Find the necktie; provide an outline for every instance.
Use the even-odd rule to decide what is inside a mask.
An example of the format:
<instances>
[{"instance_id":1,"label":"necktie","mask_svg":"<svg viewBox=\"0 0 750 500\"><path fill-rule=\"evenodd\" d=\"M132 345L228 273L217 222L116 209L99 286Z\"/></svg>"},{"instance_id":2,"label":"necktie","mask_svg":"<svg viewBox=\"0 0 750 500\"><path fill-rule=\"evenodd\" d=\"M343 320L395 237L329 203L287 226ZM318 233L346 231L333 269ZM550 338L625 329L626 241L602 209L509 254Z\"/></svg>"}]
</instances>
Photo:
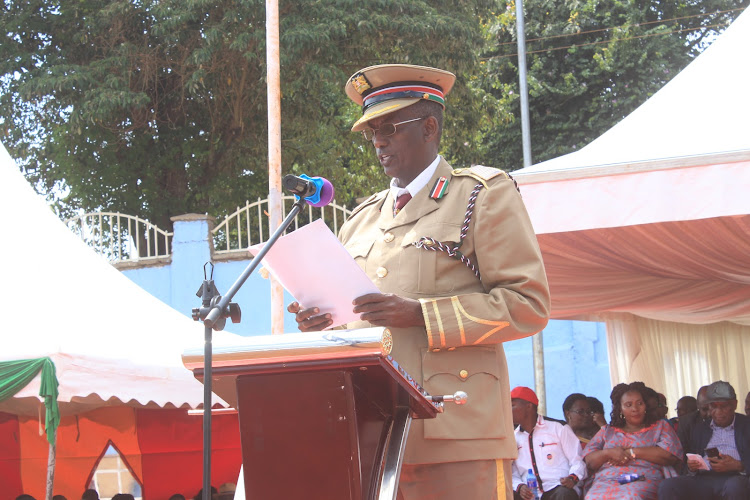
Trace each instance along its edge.
<instances>
[{"instance_id":1,"label":"necktie","mask_svg":"<svg viewBox=\"0 0 750 500\"><path fill-rule=\"evenodd\" d=\"M396 199L394 206L394 216L399 213L401 209L405 206L412 197L410 193L406 192L408 193L403 194Z\"/></svg>"}]
</instances>

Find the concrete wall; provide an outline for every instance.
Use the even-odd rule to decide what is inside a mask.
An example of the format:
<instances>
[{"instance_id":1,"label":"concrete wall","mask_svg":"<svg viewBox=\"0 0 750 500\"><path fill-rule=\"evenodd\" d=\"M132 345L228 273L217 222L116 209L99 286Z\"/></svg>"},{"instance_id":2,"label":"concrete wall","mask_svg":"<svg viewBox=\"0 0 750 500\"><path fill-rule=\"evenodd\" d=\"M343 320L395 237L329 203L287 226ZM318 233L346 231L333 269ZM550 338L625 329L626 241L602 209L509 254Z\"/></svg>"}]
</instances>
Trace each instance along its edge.
<instances>
[{"instance_id":1,"label":"concrete wall","mask_svg":"<svg viewBox=\"0 0 750 500\"><path fill-rule=\"evenodd\" d=\"M611 389L605 327L603 323L575 321L551 320L543 332L544 357L547 401L547 416L563 419L562 404L569 394L579 392L596 397L604 404L606 415L608 422L611 409L609 398ZM531 337L510 342L504 345L509 368L511 387L522 385L534 388L534 375Z\"/></svg>"},{"instance_id":2,"label":"concrete wall","mask_svg":"<svg viewBox=\"0 0 750 500\"><path fill-rule=\"evenodd\" d=\"M562 404L569 393L579 392L596 397L604 403L608 421L610 408L609 395L611 390L605 328L603 323L552 320L544 331L545 368L548 416L563 419ZM173 251L171 261L163 265L147 267L135 266L120 266L125 275L158 298L189 317L192 309L202 304L196 294L204 279L204 264L211 260L211 231L214 221L208 216L190 214L174 218ZM226 330L241 335L269 334L271 330L270 297L270 282L256 269L233 299L242 308L242 322L238 324L227 323ZM532 342L529 338L506 343L505 348L509 367L511 387L522 385L534 388ZM222 260L217 257L214 261L213 278L220 293L225 294L249 264L249 260ZM284 332L298 331L293 315L285 313ZM285 292L285 304L294 299ZM210 278L210 269L207 265L206 272Z\"/></svg>"}]
</instances>

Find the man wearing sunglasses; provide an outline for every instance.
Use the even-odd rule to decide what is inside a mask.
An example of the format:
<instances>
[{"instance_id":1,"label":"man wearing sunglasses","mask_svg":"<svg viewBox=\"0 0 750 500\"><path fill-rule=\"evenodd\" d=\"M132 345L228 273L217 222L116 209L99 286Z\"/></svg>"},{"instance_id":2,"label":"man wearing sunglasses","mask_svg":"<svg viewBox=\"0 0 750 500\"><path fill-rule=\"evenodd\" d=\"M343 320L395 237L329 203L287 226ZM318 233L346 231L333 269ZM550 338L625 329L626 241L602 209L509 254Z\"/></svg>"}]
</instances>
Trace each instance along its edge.
<instances>
[{"instance_id":1,"label":"man wearing sunglasses","mask_svg":"<svg viewBox=\"0 0 750 500\"><path fill-rule=\"evenodd\" d=\"M388 326L393 335L393 358L433 396L464 391L470 396L466 406L449 405L436 419L412 421L399 486L399 499L512 499L511 463L517 453L513 432L507 366L501 342L529 336L545 327L549 312L549 292L537 241L514 181L503 171L482 166L454 170L439 154L445 100L456 78L448 71L412 65L381 65L361 69L350 78L345 87L347 95L363 109L363 115L351 128L372 145L377 160L391 180L389 188L374 195L358 206L340 231L340 240L382 293L355 298L353 308L362 320L346 327ZM321 330L332 324L329 315L319 315L313 304L290 304L302 331Z\"/></svg>"}]
</instances>

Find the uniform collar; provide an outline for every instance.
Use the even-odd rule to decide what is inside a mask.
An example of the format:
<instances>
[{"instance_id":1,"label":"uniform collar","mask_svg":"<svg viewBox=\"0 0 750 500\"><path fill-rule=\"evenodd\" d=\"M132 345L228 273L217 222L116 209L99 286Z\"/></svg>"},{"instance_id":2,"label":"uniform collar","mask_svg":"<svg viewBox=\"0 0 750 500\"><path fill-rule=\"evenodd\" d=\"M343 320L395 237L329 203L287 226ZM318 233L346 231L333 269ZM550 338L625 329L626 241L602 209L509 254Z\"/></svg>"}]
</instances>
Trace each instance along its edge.
<instances>
[{"instance_id":1,"label":"uniform collar","mask_svg":"<svg viewBox=\"0 0 750 500\"><path fill-rule=\"evenodd\" d=\"M441 155L437 155L435 159L411 182L406 187L401 188L396 185L396 179L391 179L390 186L390 191L393 199L396 199L407 192L413 197L422 189L426 186L434 174L441 159Z\"/></svg>"},{"instance_id":2,"label":"uniform collar","mask_svg":"<svg viewBox=\"0 0 750 500\"><path fill-rule=\"evenodd\" d=\"M390 230L396 227L413 223L422 217L438 209L439 205L437 200L430 198L429 193L429 189L423 189L417 193L412 194L412 199L400 212L395 218L391 209L381 209L379 218L377 224L380 229L386 230ZM438 162L433 173L428 179L426 185L436 181L441 176L450 176L452 170L449 164L442 158L439 155L436 160ZM387 207L391 207L395 200L390 189L386 191L388 193L382 206Z\"/></svg>"}]
</instances>

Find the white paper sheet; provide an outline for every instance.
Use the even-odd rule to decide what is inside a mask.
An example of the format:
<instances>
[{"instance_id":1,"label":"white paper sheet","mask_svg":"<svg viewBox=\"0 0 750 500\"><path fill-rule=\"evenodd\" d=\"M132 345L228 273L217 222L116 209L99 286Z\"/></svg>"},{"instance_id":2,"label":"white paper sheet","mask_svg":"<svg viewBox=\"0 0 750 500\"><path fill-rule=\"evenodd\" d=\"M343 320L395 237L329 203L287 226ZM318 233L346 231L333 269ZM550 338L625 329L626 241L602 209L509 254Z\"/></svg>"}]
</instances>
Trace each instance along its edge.
<instances>
[{"instance_id":1,"label":"white paper sheet","mask_svg":"<svg viewBox=\"0 0 750 500\"><path fill-rule=\"evenodd\" d=\"M263 260L263 264L295 299L305 308L318 307L321 314L330 313L333 321L332 327L339 326L359 319L359 315L352 312L352 301L359 296L379 291L354 260L322 220L319 219L278 239ZM248 248L253 255L257 255L263 247L263 243Z\"/></svg>"},{"instance_id":2,"label":"white paper sheet","mask_svg":"<svg viewBox=\"0 0 750 500\"><path fill-rule=\"evenodd\" d=\"M702 456L697 454L687 453L686 455L689 461L692 460L696 461L700 464L698 468L700 469L698 470L710 470L710 469L706 461Z\"/></svg>"}]
</instances>

